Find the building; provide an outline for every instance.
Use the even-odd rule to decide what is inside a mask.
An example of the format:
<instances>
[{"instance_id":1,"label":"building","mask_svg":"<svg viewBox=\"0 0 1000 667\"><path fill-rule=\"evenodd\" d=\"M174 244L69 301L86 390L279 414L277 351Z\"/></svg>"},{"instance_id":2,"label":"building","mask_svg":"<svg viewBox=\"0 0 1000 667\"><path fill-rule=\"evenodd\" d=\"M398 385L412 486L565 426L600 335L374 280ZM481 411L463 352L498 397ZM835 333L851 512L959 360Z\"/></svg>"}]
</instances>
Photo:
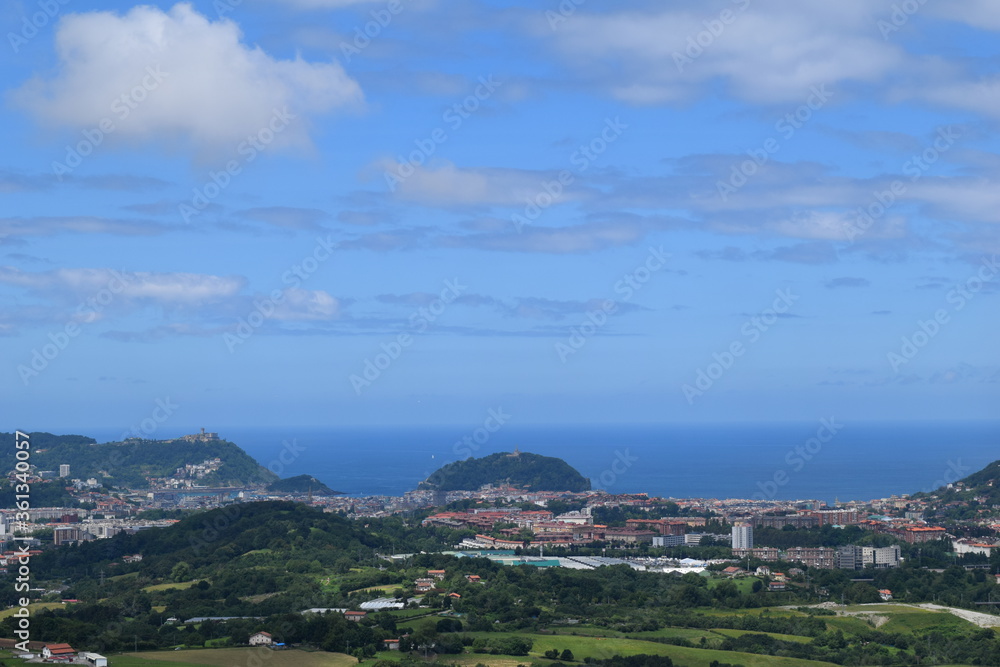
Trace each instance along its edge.
<instances>
[{"instance_id":1,"label":"building","mask_svg":"<svg viewBox=\"0 0 1000 667\"><path fill-rule=\"evenodd\" d=\"M100 654L88 652L84 652L79 655L84 659L89 666L96 667L108 667L108 659Z\"/></svg>"},{"instance_id":2,"label":"building","mask_svg":"<svg viewBox=\"0 0 1000 667\"><path fill-rule=\"evenodd\" d=\"M980 540L969 540L961 539L952 541L953 548L956 555L975 554L980 554L989 556L993 553L993 549L998 549L998 544L990 543Z\"/></svg>"},{"instance_id":3,"label":"building","mask_svg":"<svg viewBox=\"0 0 1000 667\"><path fill-rule=\"evenodd\" d=\"M664 519L656 519L652 520L642 519L629 519L625 521L627 528L638 530L650 530L657 532L661 535L684 535L688 527L686 523L681 521L671 521Z\"/></svg>"},{"instance_id":4,"label":"building","mask_svg":"<svg viewBox=\"0 0 1000 667\"><path fill-rule=\"evenodd\" d=\"M891 532L901 539L911 544L925 542L946 537L946 532L943 527L933 526L907 526Z\"/></svg>"},{"instance_id":5,"label":"building","mask_svg":"<svg viewBox=\"0 0 1000 667\"><path fill-rule=\"evenodd\" d=\"M768 585L769 591L775 592L782 591L786 590L786 583L783 581L771 581Z\"/></svg>"},{"instance_id":6,"label":"building","mask_svg":"<svg viewBox=\"0 0 1000 667\"><path fill-rule=\"evenodd\" d=\"M837 567L837 553L834 548L824 547L795 547L787 550L785 554L785 560L804 564L812 568L825 569L832 569Z\"/></svg>"},{"instance_id":7,"label":"building","mask_svg":"<svg viewBox=\"0 0 1000 667\"><path fill-rule=\"evenodd\" d=\"M779 558L779 549L772 547L759 547L761 548L741 549L733 549L733 556L740 558L751 557L766 561L777 561Z\"/></svg>"},{"instance_id":8,"label":"building","mask_svg":"<svg viewBox=\"0 0 1000 667\"><path fill-rule=\"evenodd\" d=\"M745 523L737 523L732 528L732 547L734 550L739 549L753 549L753 529L752 525Z\"/></svg>"},{"instance_id":9,"label":"building","mask_svg":"<svg viewBox=\"0 0 1000 667\"><path fill-rule=\"evenodd\" d=\"M656 533L650 531L615 528L610 528L605 531L605 540L611 542L621 542L627 544L636 544L643 543L652 544Z\"/></svg>"},{"instance_id":10,"label":"building","mask_svg":"<svg viewBox=\"0 0 1000 667\"><path fill-rule=\"evenodd\" d=\"M435 588L435 580L430 578L421 578L415 580L415 590L418 592L427 592Z\"/></svg>"},{"instance_id":11,"label":"building","mask_svg":"<svg viewBox=\"0 0 1000 667\"><path fill-rule=\"evenodd\" d=\"M751 518L754 526L781 529L787 526L791 526L795 528L811 528L818 527L820 522L819 518L812 514L793 514L789 515L757 515Z\"/></svg>"},{"instance_id":12,"label":"building","mask_svg":"<svg viewBox=\"0 0 1000 667\"><path fill-rule=\"evenodd\" d=\"M384 639L383 644L384 650L400 650L400 639L396 639Z\"/></svg>"},{"instance_id":13,"label":"building","mask_svg":"<svg viewBox=\"0 0 1000 667\"><path fill-rule=\"evenodd\" d=\"M69 477L70 473L70 465L66 464L61 464L59 467L59 478L65 478Z\"/></svg>"},{"instance_id":14,"label":"building","mask_svg":"<svg viewBox=\"0 0 1000 667\"><path fill-rule=\"evenodd\" d=\"M840 569L858 570L870 567L881 569L897 567L901 559L900 547L896 545L879 548L849 545L837 549L836 567Z\"/></svg>"},{"instance_id":15,"label":"building","mask_svg":"<svg viewBox=\"0 0 1000 667\"><path fill-rule=\"evenodd\" d=\"M884 601L892 601L892 591L888 589L882 589L878 591L881 599Z\"/></svg>"},{"instance_id":16,"label":"building","mask_svg":"<svg viewBox=\"0 0 1000 667\"><path fill-rule=\"evenodd\" d=\"M427 573L428 576L439 580L444 579L446 574L446 570L428 570Z\"/></svg>"},{"instance_id":17,"label":"building","mask_svg":"<svg viewBox=\"0 0 1000 667\"><path fill-rule=\"evenodd\" d=\"M58 527L54 529L54 545L59 546L65 544L77 544L83 541L92 539L93 536L77 527Z\"/></svg>"},{"instance_id":18,"label":"building","mask_svg":"<svg viewBox=\"0 0 1000 667\"><path fill-rule=\"evenodd\" d=\"M182 436L180 439L187 442L202 442L215 441L220 439L218 433L210 432L206 432L204 428L200 428L200 433L196 434Z\"/></svg>"},{"instance_id":19,"label":"building","mask_svg":"<svg viewBox=\"0 0 1000 667\"><path fill-rule=\"evenodd\" d=\"M361 611L348 611L344 613L345 618L349 621L355 622L359 622L367 616L367 612Z\"/></svg>"},{"instance_id":20,"label":"building","mask_svg":"<svg viewBox=\"0 0 1000 667\"><path fill-rule=\"evenodd\" d=\"M70 661L76 656L76 652L69 644L62 643L58 644L46 644L42 650L42 657L47 660L52 659L56 659Z\"/></svg>"},{"instance_id":21,"label":"building","mask_svg":"<svg viewBox=\"0 0 1000 667\"><path fill-rule=\"evenodd\" d=\"M267 632L259 631L250 636L249 643L252 646L268 646L273 644L273 639L271 634Z\"/></svg>"}]
</instances>

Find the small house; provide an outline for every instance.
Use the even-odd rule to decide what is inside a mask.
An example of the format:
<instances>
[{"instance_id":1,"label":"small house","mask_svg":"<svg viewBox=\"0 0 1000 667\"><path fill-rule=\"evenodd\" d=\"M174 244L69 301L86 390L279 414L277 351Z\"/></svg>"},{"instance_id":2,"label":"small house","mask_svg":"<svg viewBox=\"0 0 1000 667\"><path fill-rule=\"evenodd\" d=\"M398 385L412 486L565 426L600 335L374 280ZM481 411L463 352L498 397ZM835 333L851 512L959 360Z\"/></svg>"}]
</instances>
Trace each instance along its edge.
<instances>
[{"instance_id":1,"label":"small house","mask_svg":"<svg viewBox=\"0 0 1000 667\"><path fill-rule=\"evenodd\" d=\"M444 578L446 574L446 570L428 570L427 573L428 576L440 580Z\"/></svg>"},{"instance_id":2,"label":"small house","mask_svg":"<svg viewBox=\"0 0 1000 667\"><path fill-rule=\"evenodd\" d=\"M467 580L472 583L482 583L482 578L478 575L470 574L472 575L466 575Z\"/></svg>"},{"instance_id":3,"label":"small house","mask_svg":"<svg viewBox=\"0 0 1000 667\"><path fill-rule=\"evenodd\" d=\"M367 612L361 611L348 611L344 613L345 618L349 621L355 622L359 622L367 616Z\"/></svg>"},{"instance_id":4,"label":"small house","mask_svg":"<svg viewBox=\"0 0 1000 667\"><path fill-rule=\"evenodd\" d=\"M271 634L267 632L261 631L262 632L257 632L250 636L249 643L252 646L268 646L273 644L273 639Z\"/></svg>"},{"instance_id":5,"label":"small house","mask_svg":"<svg viewBox=\"0 0 1000 667\"><path fill-rule=\"evenodd\" d=\"M773 592L777 591L783 591L786 589L786 585L784 581L770 581L768 590Z\"/></svg>"},{"instance_id":6,"label":"small house","mask_svg":"<svg viewBox=\"0 0 1000 667\"><path fill-rule=\"evenodd\" d=\"M884 601L891 601L893 596L892 595L892 591L888 589L882 589L878 591L881 599Z\"/></svg>"},{"instance_id":7,"label":"small house","mask_svg":"<svg viewBox=\"0 0 1000 667\"><path fill-rule=\"evenodd\" d=\"M383 639L383 646L384 650L400 650L400 639Z\"/></svg>"}]
</instances>

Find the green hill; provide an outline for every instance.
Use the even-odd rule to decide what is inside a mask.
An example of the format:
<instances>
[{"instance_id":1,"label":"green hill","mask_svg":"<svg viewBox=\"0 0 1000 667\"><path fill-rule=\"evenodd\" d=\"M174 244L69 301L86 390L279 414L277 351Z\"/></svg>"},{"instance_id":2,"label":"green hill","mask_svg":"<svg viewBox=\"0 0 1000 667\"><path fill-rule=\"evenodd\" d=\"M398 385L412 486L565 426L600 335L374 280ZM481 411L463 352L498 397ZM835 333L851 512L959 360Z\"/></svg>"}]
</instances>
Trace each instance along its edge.
<instances>
[{"instance_id":1,"label":"green hill","mask_svg":"<svg viewBox=\"0 0 1000 667\"><path fill-rule=\"evenodd\" d=\"M1000 461L994 461L981 470L953 483L951 488L942 487L930 492L922 492L911 495L915 498L926 498L933 495L942 502L949 502L959 500L968 500L974 498L987 498L986 503L991 505L1000 504Z\"/></svg>"},{"instance_id":2,"label":"green hill","mask_svg":"<svg viewBox=\"0 0 1000 667\"><path fill-rule=\"evenodd\" d=\"M306 474L301 475L276 481L267 487L267 491L275 493L305 494L310 492L315 495L343 495L343 492L333 490L316 478Z\"/></svg>"},{"instance_id":3,"label":"green hill","mask_svg":"<svg viewBox=\"0 0 1000 667\"><path fill-rule=\"evenodd\" d=\"M534 491L585 491L591 488L590 481L561 459L534 454L514 452L493 454L479 459L471 458L445 465L421 483L418 488L444 491L465 490L475 490L486 484L508 484Z\"/></svg>"},{"instance_id":4,"label":"green hill","mask_svg":"<svg viewBox=\"0 0 1000 667\"><path fill-rule=\"evenodd\" d=\"M132 439L121 442L99 444L92 438L76 435L59 436L48 433L30 433L31 464L42 470L58 471L60 464L70 464L71 477L80 479L95 478L107 487L148 488L147 477L168 477L174 474L177 468L218 458L223 462L219 469L197 480L198 485L250 485L267 484L279 479L276 475L262 466L234 443L223 440L213 440L193 442L181 440L144 440ZM15 460L14 437L12 433L0 433L0 457L12 467Z\"/></svg>"}]
</instances>

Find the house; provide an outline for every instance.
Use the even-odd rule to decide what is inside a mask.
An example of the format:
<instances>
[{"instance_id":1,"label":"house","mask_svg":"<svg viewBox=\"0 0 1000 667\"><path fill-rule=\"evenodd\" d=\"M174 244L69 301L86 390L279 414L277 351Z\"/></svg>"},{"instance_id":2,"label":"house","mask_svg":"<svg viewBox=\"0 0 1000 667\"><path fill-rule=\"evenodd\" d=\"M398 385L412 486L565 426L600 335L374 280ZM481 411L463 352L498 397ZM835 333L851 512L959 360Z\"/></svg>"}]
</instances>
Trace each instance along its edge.
<instances>
[{"instance_id":1,"label":"house","mask_svg":"<svg viewBox=\"0 0 1000 667\"><path fill-rule=\"evenodd\" d=\"M772 575L774 580L779 582L783 582L787 581L787 577L784 573L780 572L776 572Z\"/></svg>"},{"instance_id":2,"label":"house","mask_svg":"<svg viewBox=\"0 0 1000 667\"><path fill-rule=\"evenodd\" d=\"M423 578L415 580L415 588L417 592L425 592L429 591L435 587L435 580L428 578Z\"/></svg>"},{"instance_id":3,"label":"house","mask_svg":"<svg viewBox=\"0 0 1000 667\"><path fill-rule=\"evenodd\" d=\"M769 583L768 590L773 592L778 591L783 591L786 589L786 585L784 581L773 581Z\"/></svg>"},{"instance_id":4,"label":"house","mask_svg":"<svg viewBox=\"0 0 1000 667\"><path fill-rule=\"evenodd\" d=\"M108 667L108 659L100 654L87 652L83 652L79 656L84 659L89 666L96 667Z\"/></svg>"},{"instance_id":5,"label":"house","mask_svg":"<svg viewBox=\"0 0 1000 667\"><path fill-rule=\"evenodd\" d=\"M249 643L252 646L270 646L273 642L272 634L262 631L261 632L257 632L250 636Z\"/></svg>"},{"instance_id":6,"label":"house","mask_svg":"<svg viewBox=\"0 0 1000 667\"><path fill-rule=\"evenodd\" d=\"M345 618L349 621L355 622L359 622L367 616L367 612L361 611L348 611L344 613Z\"/></svg>"},{"instance_id":7,"label":"house","mask_svg":"<svg viewBox=\"0 0 1000 667\"><path fill-rule=\"evenodd\" d=\"M891 590L887 589L882 589L878 591L881 599L884 601L888 601L892 600L892 594Z\"/></svg>"},{"instance_id":8,"label":"house","mask_svg":"<svg viewBox=\"0 0 1000 667\"><path fill-rule=\"evenodd\" d=\"M432 577L439 580L444 578L446 574L446 570L428 570L427 573L428 577Z\"/></svg>"},{"instance_id":9,"label":"house","mask_svg":"<svg viewBox=\"0 0 1000 667\"><path fill-rule=\"evenodd\" d=\"M383 639L383 646L384 650L400 650L400 639Z\"/></svg>"},{"instance_id":10,"label":"house","mask_svg":"<svg viewBox=\"0 0 1000 667\"><path fill-rule=\"evenodd\" d=\"M734 577L739 575L743 573L743 570L741 568L734 566L730 566L721 571L722 573L730 577Z\"/></svg>"},{"instance_id":11,"label":"house","mask_svg":"<svg viewBox=\"0 0 1000 667\"><path fill-rule=\"evenodd\" d=\"M771 574L770 568L764 565L756 567L755 574L757 576L767 576Z\"/></svg>"},{"instance_id":12,"label":"house","mask_svg":"<svg viewBox=\"0 0 1000 667\"><path fill-rule=\"evenodd\" d=\"M467 580L472 583L482 583L481 577L478 575L466 575Z\"/></svg>"},{"instance_id":13,"label":"house","mask_svg":"<svg viewBox=\"0 0 1000 667\"><path fill-rule=\"evenodd\" d=\"M447 597L455 599L459 599L463 596L457 593L453 592L449 593Z\"/></svg>"},{"instance_id":14,"label":"house","mask_svg":"<svg viewBox=\"0 0 1000 667\"><path fill-rule=\"evenodd\" d=\"M42 650L42 657L47 660L52 659L56 659L70 661L76 656L76 652L69 644L62 643L58 644L46 644Z\"/></svg>"}]
</instances>

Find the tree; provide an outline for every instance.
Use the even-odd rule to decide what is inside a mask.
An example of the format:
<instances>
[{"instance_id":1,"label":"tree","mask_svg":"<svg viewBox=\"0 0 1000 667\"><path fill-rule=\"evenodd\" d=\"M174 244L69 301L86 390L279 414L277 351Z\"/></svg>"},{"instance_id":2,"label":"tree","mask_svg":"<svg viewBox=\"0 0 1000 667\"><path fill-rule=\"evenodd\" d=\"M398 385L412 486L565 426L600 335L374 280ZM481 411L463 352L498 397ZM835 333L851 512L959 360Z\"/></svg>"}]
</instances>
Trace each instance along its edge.
<instances>
[{"instance_id":1,"label":"tree","mask_svg":"<svg viewBox=\"0 0 1000 667\"><path fill-rule=\"evenodd\" d=\"M178 583L187 581L191 575L191 568L188 563L181 561L174 566L171 571L171 578L173 581Z\"/></svg>"},{"instance_id":2,"label":"tree","mask_svg":"<svg viewBox=\"0 0 1000 667\"><path fill-rule=\"evenodd\" d=\"M574 661L574 656L571 650L567 648L568 649L564 649L560 655L560 660L565 661Z\"/></svg>"}]
</instances>

